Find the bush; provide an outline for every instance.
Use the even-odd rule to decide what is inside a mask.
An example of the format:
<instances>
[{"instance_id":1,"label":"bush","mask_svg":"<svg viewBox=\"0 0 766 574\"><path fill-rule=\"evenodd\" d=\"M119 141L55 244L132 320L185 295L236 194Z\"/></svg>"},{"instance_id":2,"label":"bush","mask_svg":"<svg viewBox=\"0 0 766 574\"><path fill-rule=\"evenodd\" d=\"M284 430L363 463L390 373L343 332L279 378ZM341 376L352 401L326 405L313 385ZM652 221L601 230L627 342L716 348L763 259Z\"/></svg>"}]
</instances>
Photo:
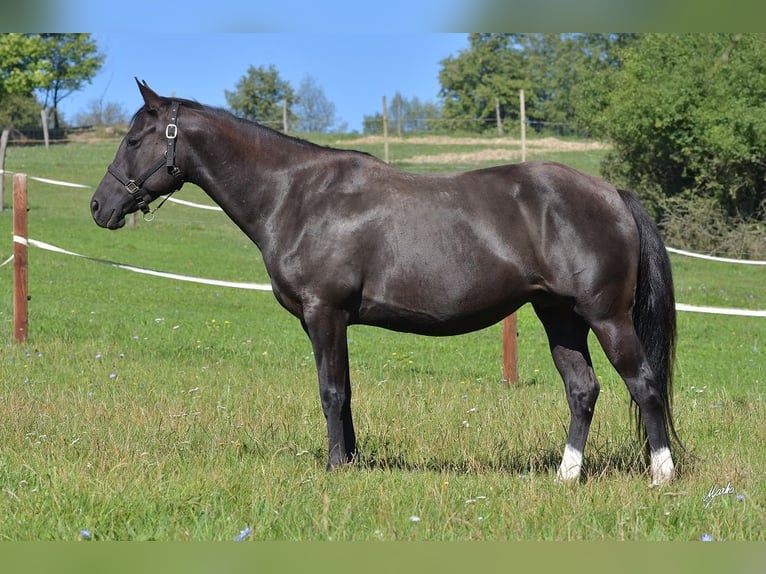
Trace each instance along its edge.
<instances>
[{"instance_id":1,"label":"bush","mask_svg":"<svg viewBox=\"0 0 766 574\"><path fill-rule=\"evenodd\" d=\"M663 215L660 224L666 243L670 246L712 255L745 259L766 260L766 227L762 221L766 216L766 202L761 205L759 214L760 220L745 220L741 218L729 216L713 198L699 198L673 197L662 202Z\"/></svg>"},{"instance_id":2,"label":"bush","mask_svg":"<svg viewBox=\"0 0 766 574\"><path fill-rule=\"evenodd\" d=\"M624 53L623 68L618 74L603 117L599 121L613 147L602 169L606 177L638 192L657 217L661 217L664 197L711 198L729 217L749 219L763 217L761 206L766 198L766 112L763 103L766 99L766 36L758 34L649 34Z\"/></svg>"}]
</instances>

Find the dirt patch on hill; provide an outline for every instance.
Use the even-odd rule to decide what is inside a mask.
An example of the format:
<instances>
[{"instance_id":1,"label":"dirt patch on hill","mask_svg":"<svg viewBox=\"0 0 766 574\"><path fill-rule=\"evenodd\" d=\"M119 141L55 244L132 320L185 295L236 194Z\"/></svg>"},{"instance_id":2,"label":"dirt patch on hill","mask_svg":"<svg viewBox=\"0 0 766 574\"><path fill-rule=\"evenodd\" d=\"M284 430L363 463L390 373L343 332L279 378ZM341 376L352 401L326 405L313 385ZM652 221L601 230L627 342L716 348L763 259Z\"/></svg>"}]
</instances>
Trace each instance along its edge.
<instances>
[{"instance_id":1,"label":"dirt patch on hill","mask_svg":"<svg viewBox=\"0 0 766 574\"><path fill-rule=\"evenodd\" d=\"M485 149L462 152L448 152L436 154L418 155L400 159L400 161L413 164L434 164L500 162L521 161L521 140L510 138L479 138L440 136L420 136L408 138L389 138L389 144L412 144L437 146L442 145L446 146L467 145L485 146ZM552 152L561 152L599 150L607 149L607 145L600 142L562 140L555 137L527 140L527 155L537 155ZM381 136L366 136L359 138L337 142L345 145L374 144L382 144L385 139Z\"/></svg>"},{"instance_id":2,"label":"dirt patch on hill","mask_svg":"<svg viewBox=\"0 0 766 574\"><path fill-rule=\"evenodd\" d=\"M425 155L419 155L400 159L401 163L416 164L468 164L494 162L517 162L521 160L521 154L520 150L506 149L487 149L471 152L449 152L441 154Z\"/></svg>"},{"instance_id":3,"label":"dirt patch on hill","mask_svg":"<svg viewBox=\"0 0 766 574\"><path fill-rule=\"evenodd\" d=\"M438 136L417 136L404 138L389 137L389 143L403 144L402 143L433 145L481 145L491 147L520 147L522 140L511 138L481 138ZM552 137L527 140L527 147L549 151L572 151L598 149L607 149L607 145L600 142L563 140ZM385 142L383 136L371 135L353 139L341 140L335 143L348 145L369 144L377 144Z\"/></svg>"}]
</instances>

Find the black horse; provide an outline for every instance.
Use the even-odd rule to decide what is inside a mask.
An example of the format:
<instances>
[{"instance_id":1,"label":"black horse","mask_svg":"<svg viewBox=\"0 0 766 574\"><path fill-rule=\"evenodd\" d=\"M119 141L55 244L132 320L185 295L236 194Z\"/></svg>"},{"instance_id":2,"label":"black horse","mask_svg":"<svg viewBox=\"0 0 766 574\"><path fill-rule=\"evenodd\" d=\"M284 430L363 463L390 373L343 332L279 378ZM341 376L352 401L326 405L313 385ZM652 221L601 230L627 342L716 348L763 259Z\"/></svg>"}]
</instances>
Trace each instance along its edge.
<instances>
[{"instance_id":1,"label":"black horse","mask_svg":"<svg viewBox=\"0 0 766 574\"><path fill-rule=\"evenodd\" d=\"M554 361L563 379L572 415L558 478L564 481L577 480L599 389L587 344L589 330L594 332L613 366L624 380L638 412L639 430L648 443L652 486L668 482L675 473L669 443L675 432L670 407L676 327L674 295L669 260L656 226L633 194L561 164L532 162L444 175L420 175L402 172L367 154L318 146L186 99L161 97L139 81L144 102L91 201L92 216L99 226L117 230L125 224L125 215L140 210L150 213L149 202L180 187L186 180L200 186L260 249L278 302L301 321L313 347L329 441L328 469L352 461L356 454L346 331L350 324L366 324L393 330L436 336L460 334L490 326L530 302L547 332Z\"/></svg>"}]
</instances>

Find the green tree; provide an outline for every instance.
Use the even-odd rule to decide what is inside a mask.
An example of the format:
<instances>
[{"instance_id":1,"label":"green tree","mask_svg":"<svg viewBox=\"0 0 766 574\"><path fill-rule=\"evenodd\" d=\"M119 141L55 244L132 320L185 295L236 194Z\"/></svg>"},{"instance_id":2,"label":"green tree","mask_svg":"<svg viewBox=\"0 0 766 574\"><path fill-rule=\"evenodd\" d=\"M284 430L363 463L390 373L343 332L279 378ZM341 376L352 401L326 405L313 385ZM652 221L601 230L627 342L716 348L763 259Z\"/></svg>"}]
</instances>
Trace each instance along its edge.
<instances>
[{"instance_id":1,"label":"green tree","mask_svg":"<svg viewBox=\"0 0 766 574\"><path fill-rule=\"evenodd\" d=\"M536 130L550 132L560 135L568 135L583 132L584 122L578 122L578 115L588 117L598 93L584 87L610 67L610 62L615 61L615 47L627 36L620 34L578 34L526 34L521 37L528 72L529 88L527 118Z\"/></svg>"},{"instance_id":2,"label":"green tree","mask_svg":"<svg viewBox=\"0 0 766 574\"><path fill-rule=\"evenodd\" d=\"M49 72L46 79L37 89L42 95L42 101L45 108L50 107L53 113L54 128L60 128L60 119L58 111L59 104L64 98L81 89L86 82L90 82L101 68L105 59L104 55L98 52L98 47L89 33L71 33L63 34L40 34L44 50L44 57L48 63Z\"/></svg>"},{"instance_id":3,"label":"green tree","mask_svg":"<svg viewBox=\"0 0 766 574\"><path fill-rule=\"evenodd\" d=\"M7 128L20 128L40 125L40 105L32 93L28 94L6 94L0 97L0 131Z\"/></svg>"},{"instance_id":4,"label":"green tree","mask_svg":"<svg viewBox=\"0 0 766 574\"><path fill-rule=\"evenodd\" d=\"M83 83L90 80L101 67L104 57L97 53L96 46L88 34L24 34L10 33L0 35L0 118L17 126L22 117L26 120L28 104L34 93L38 91L43 97L43 106L52 105L55 128L59 128L58 104L64 97L81 88ZM20 101L26 105L18 107Z\"/></svg>"},{"instance_id":5,"label":"green tree","mask_svg":"<svg viewBox=\"0 0 766 574\"><path fill-rule=\"evenodd\" d=\"M618 75L623 66L623 56L627 49L635 45L641 38L641 34L631 33L611 33L607 34L588 33L575 35L574 39L585 59L584 72L571 81L570 92L574 114L572 120L578 133L587 137L604 138L608 128L605 124L604 110L608 107L609 98L616 86Z\"/></svg>"},{"instance_id":6,"label":"green tree","mask_svg":"<svg viewBox=\"0 0 766 574\"><path fill-rule=\"evenodd\" d=\"M387 100L387 109L389 132L398 135L406 133L421 133L435 131L440 128L441 110L440 106L433 102L422 102L418 97L408 98L403 97L400 92L396 92L393 98ZM363 120L363 134L381 134L383 129L382 112L371 115L364 115Z\"/></svg>"},{"instance_id":7,"label":"green tree","mask_svg":"<svg viewBox=\"0 0 766 574\"><path fill-rule=\"evenodd\" d=\"M441 88L440 95L443 99L442 115L450 129L474 131L482 131L494 125L497 104L502 117L518 116L519 89L529 87L526 65L522 48L522 35L503 33L471 33L469 37L469 49L442 60L439 75Z\"/></svg>"},{"instance_id":8,"label":"green tree","mask_svg":"<svg viewBox=\"0 0 766 574\"><path fill-rule=\"evenodd\" d=\"M576 130L590 129L592 112L603 107L599 101L598 90L594 93L591 88L598 85L594 79L619 66L619 51L637 38L636 34L560 34L556 33L516 34L487 33L469 35L469 48L458 55L443 60L440 73L441 95L444 99L443 117L452 120L453 128L483 130L494 127L498 105L502 119L511 120L518 117L519 89L525 89L526 116L529 123L538 131L544 130L562 134L569 134Z\"/></svg>"},{"instance_id":9,"label":"green tree","mask_svg":"<svg viewBox=\"0 0 766 574\"><path fill-rule=\"evenodd\" d=\"M45 57L45 46L40 35L34 34L6 33L0 35L0 94L30 94L35 89L43 85L49 80L51 69L50 63Z\"/></svg>"},{"instance_id":10,"label":"green tree","mask_svg":"<svg viewBox=\"0 0 766 574\"><path fill-rule=\"evenodd\" d=\"M650 34L624 52L623 66L614 80L599 122L613 146L604 167L605 176L639 191L659 215L665 197L714 198L730 215L757 216L766 201L766 108L763 104L766 99L766 36L759 34Z\"/></svg>"},{"instance_id":11,"label":"green tree","mask_svg":"<svg viewBox=\"0 0 766 574\"><path fill-rule=\"evenodd\" d=\"M0 128L22 127L39 123L39 106L33 94L34 89L45 81L49 70L47 64L43 58L44 48L39 36L15 33L0 34Z\"/></svg>"},{"instance_id":12,"label":"green tree","mask_svg":"<svg viewBox=\"0 0 766 574\"><path fill-rule=\"evenodd\" d=\"M229 107L236 114L244 118L277 128L282 126L283 114L283 105L286 105L288 112L288 122L291 124L297 119L291 109L298 99L289 83L281 78L278 71L274 65L256 67L250 66L245 74L237 83L234 91L224 90L225 97Z\"/></svg>"}]
</instances>

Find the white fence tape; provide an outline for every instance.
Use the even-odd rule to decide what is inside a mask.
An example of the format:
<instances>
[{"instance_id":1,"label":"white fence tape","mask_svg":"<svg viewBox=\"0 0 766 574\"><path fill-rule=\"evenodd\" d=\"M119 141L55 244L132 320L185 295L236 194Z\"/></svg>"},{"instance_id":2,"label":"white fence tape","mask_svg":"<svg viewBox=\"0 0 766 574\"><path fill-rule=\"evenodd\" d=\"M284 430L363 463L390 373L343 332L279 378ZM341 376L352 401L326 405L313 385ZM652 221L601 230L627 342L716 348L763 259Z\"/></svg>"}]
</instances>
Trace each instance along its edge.
<instances>
[{"instance_id":1,"label":"white fence tape","mask_svg":"<svg viewBox=\"0 0 766 574\"><path fill-rule=\"evenodd\" d=\"M163 272L129 265L122 264L91 257L63 249L59 247L37 240L29 239L29 245L45 250L67 255L74 256L109 265L118 268L142 274L188 282L224 287L264 291L272 291L271 284L248 283L242 282L234 282L202 278L172 273Z\"/></svg>"},{"instance_id":2,"label":"white fence tape","mask_svg":"<svg viewBox=\"0 0 766 574\"><path fill-rule=\"evenodd\" d=\"M268 284L223 281L158 271L99 259L74 252L34 239L29 239L28 244L34 247L61 254L79 257L125 270L147 275L207 285L263 291L272 291L272 286ZM766 317L766 310L757 310L695 306L677 303L676 310L684 312L692 312L723 315L729 315L753 317ZM6 265L14 258L12 256L0 265Z\"/></svg>"},{"instance_id":3,"label":"white fence tape","mask_svg":"<svg viewBox=\"0 0 766 574\"><path fill-rule=\"evenodd\" d=\"M206 210L222 212L223 210L218 206L213 206L196 203L171 197L165 197L168 201L189 207ZM29 179L48 184L76 188L92 188L92 186L84 184L73 183L38 177L28 176ZM0 169L0 175L5 174L13 175L15 172Z\"/></svg>"},{"instance_id":4,"label":"white fence tape","mask_svg":"<svg viewBox=\"0 0 766 574\"><path fill-rule=\"evenodd\" d=\"M31 176L27 176L29 179L40 182L54 185L77 188L89 188L92 186L89 185L73 183L43 178ZM4 170L0 170L0 174L9 174L13 175L15 172Z\"/></svg>"},{"instance_id":5,"label":"white fence tape","mask_svg":"<svg viewBox=\"0 0 766 574\"><path fill-rule=\"evenodd\" d=\"M64 254L80 257L138 273L183 281L225 287L266 291L271 291L271 285L267 284L233 282L201 278L158 271L106 261L62 249L43 242L30 239L29 244L39 248ZM766 310L753 310L730 308L695 306L677 303L677 311L755 317L766 317ZM746 260L718 257L667 247L668 252L684 256L725 263L766 266L766 261ZM192 208L214 211L223 211L220 207L200 204L171 197L169 201ZM55 185L78 188L91 188L89 185L65 182L44 178L28 176L32 180ZM13 255L1 263L0 268L6 265L13 259ZM24 239L14 236L14 242ZM0 174L13 172L0 170Z\"/></svg>"},{"instance_id":6,"label":"white fence tape","mask_svg":"<svg viewBox=\"0 0 766 574\"><path fill-rule=\"evenodd\" d=\"M676 248L666 247L668 252L685 256L712 261L737 264L742 264L762 266L766 266L766 261L736 259L713 256L677 249Z\"/></svg>"},{"instance_id":7,"label":"white fence tape","mask_svg":"<svg viewBox=\"0 0 766 574\"><path fill-rule=\"evenodd\" d=\"M182 205L186 206L205 210L216 211L222 212L223 210L218 206L212 206L195 203L184 200L179 199L172 197L167 197L168 201Z\"/></svg>"},{"instance_id":8,"label":"white fence tape","mask_svg":"<svg viewBox=\"0 0 766 574\"><path fill-rule=\"evenodd\" d=\"M755 317L766 317L766 310L751 310L732 308L706 307L702 306L694 306L680 303L676 303L676 308L678 311L704 313L710 314Z\"/></svg>"}]
</instances>

